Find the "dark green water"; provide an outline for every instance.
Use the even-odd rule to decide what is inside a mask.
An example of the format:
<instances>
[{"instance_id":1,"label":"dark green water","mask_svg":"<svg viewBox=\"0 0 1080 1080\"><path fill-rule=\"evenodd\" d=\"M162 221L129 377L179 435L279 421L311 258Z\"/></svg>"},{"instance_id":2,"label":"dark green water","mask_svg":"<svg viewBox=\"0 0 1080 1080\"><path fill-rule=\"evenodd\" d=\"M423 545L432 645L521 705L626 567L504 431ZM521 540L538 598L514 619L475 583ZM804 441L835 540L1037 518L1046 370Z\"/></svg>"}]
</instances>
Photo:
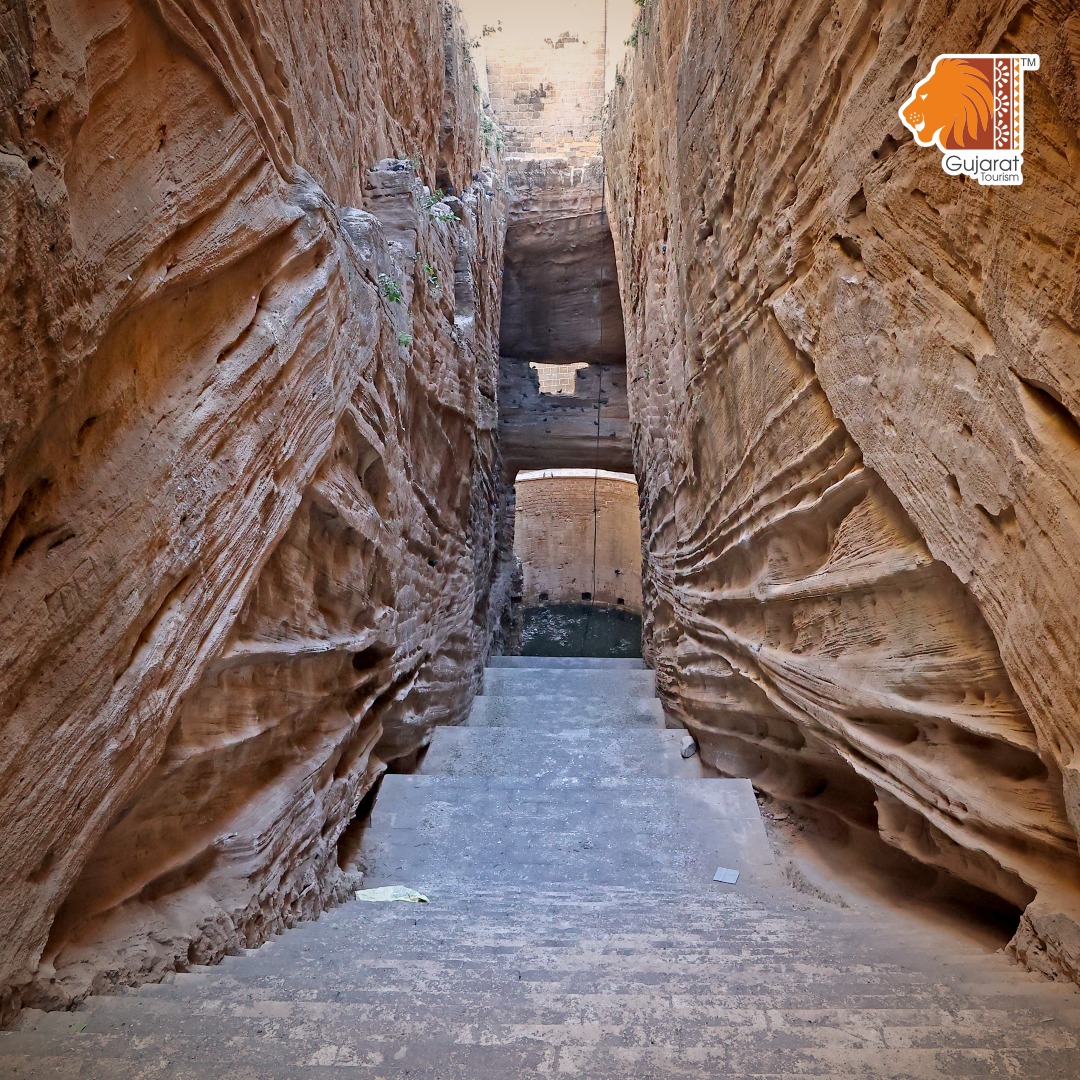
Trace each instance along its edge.
<instances>
[{"instance_id":1,"label":"dark green water","mask_svg":"<svg viewBox=\"0 0 1080 1080\"><path fill-rule=\"evenodd\" d=\"M532 606L524 610L524 626L522 636L522 656L641 657L642 619L620 607L586 604Z\"/></svg>"}]
</instances>

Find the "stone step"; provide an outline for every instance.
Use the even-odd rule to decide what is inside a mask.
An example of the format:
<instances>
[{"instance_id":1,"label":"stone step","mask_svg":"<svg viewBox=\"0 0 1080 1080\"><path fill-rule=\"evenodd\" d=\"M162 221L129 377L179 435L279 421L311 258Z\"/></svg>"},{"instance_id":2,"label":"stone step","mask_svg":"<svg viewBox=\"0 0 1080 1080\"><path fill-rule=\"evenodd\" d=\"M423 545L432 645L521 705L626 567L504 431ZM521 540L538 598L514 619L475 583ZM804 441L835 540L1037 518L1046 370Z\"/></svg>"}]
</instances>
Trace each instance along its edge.
<instances>
[{"instance_id":1,"label":"stone step","mask_svg":"<svg viewBox=\"0 0 1080 1080\"><path fill-rule=\"evenodd\" d=\"M323 1008L348 1012L351 1023L368 1023L373 1041L387 1018L406 1017L417 1008L431 1017L431 1022L468 1023L496 1018L500 1023L576 1024L585 1018L614 1025L640 1015L676 1013L682 1023L703 1027L750 1015L784 1017L811 1015L858 1021L865 1014L878 1014L879 1024L896 1023L927 1028L949 1026L985 1031L987 1023L1012 1023L1022 1030L1075 1037L1079 1028L1076 1003L1049 1002L1035 992L1024 997L980 997L961 984L937 984L885 971L873 982L865 975L821 971L806 979L797 971L762 972L755 986L737 977L731 986L712 984L687 992L679 987L683 981L659 977L625 986L615 971L597 974L589 990L548 979L542 970L504 973L424 965L413 982L396 982L390 965L360 975L351 985L323 981L315 971L277 980L243 975L235 982L215 980L190 985L186 979L146 988L137 997L95 998L79 1013L90 1033L159 1024L158 1016L213 1017L318 1017ZM393 985L384 988L380 982L389 975ZM484 985L491 974L495 985Z\"/></svg>"},{"instance_id":2,"label":"stone step","mask_svg":"<svg viewBox=\"0 0 1080 1080\"><path fill-rule=\"evenodd\" d=\"M665 728L665 716L659 699L648 696L623 697L614 703L602 697L593 698L526 695L516 697L501 694L496 696L479 696L474 699L465 727L511 727L548 732L576 730L585 727L605 727L613 734L634 727Z\"/></svg>"},{"instance_id":3,"label":"stone step","mask_svg":"<svg viewBox=\"0 0 1080 1080\"><path fill-rule=\"evenodd\" d=\"M18 1018L18 1031L31 1031L43 1034L71 1035L80 1033L87 1028L88 1018L87 1013L78 1011L62 1011L48 1012L41 1010L29 1008L22 1010ZM4 1032L0 1032L0 1047L2 1047Z\"/></svg>"},{"instance_id":4,"label":"stone step","mask_svg":"<svg viewBox=\"0 0 1080 1080\"><path fill-rule=\"evenodd\" d=\"M1065 1051L1075 1051L1075 994L1066 1025L1045 1032L1046 993L995 1008L975 1002L969 989L936 983L921 971L904 972L879 966L848 972L833 954L882 940L869 920L837 913L837 922L849 922L848 935L833 934L819 964L777 969L765 961L781 917L758 906L770 890L756 889L750 898L724 894L728 906L761 912L760 945L765 952L748 971L734 971L706 949L681 971L637 970L662 943L638 941L630 950L608 940L612 963L601 966L572 940L534 919L547 897L531 905L522 889L513 905L501 893L486 894L484 900L534 916L533 935L552 934L553 964L515 970L513 957L485 965L460 958L476 953L472 940L455 942L446 929L425 926L440 906L418 908L351 905L256 952L224 962L241 977L217 982L210 973L184 977L132 996L94 999L86 1013L66 1014L88 1024L71 1045L107 1070L86 1075L142 1075L117 1070L182 1060L206 1070L220 1060L222 1047L262 1075L300 1075L299 1068L380 1068L406 1059L421 1076L428 1060L443 1071L459 1061L476 1070L512 1065L537 1046L569 1054L589 1075L606 1076L610 1052L628 1050L640 1064L645 1045L637 1033L652 1030L679 1057L708 1062L723 1049L725 1061L745 1060L758 1076L781 1047L790 1063L834 1049L837 1075L880 1075L842 1071L868 1063L853 1051L871 1042L883 1053L918 1050L923 1063L951 1064L955 1076L979 1062L991 1077L1006 1066L983 1053L987 1030L994 1031L994 1052L1022 1053L1029 1076L1054 1076ZM370 963L365 939L335 940L328 930L349 931L360 920L378 937L417 926L433 931L426 962L421 954L393 947L384 963ZM26 1071L39 1051L47 1068L57 1061L55 1031L44 1042L0 1043L5 1064L17 1063L20 1075L50 1075ZM354 967L340 984L325 963L329 956ZM269 1041L282 1073L262 1073L271 1063L261 1050ZM568 890L554 896L561 916L574 901ZM476 936L475 920L459 917L458 933ZM303 963L285 954L298 948L314 951ZM684 902L696 892L685 889L664 899ZM817 913L811 904L797 916L803 921ZM500 1051L469 1055L472 1045ZM253 978L255 967L264 967L273 975ZM925 958L908 951L905 958L916 964ZM163 1075L213 1075L171 1070ZM940 1047L948 1057L925 1056Z\"/></svg>"},{"instance_id":5,"label":"stone step","mask_svg":"<svg viewBox=\"0 0 1080 1080\"><path fill-rule=\"evenodd\" d=\"M569 978L579 971L594 971L608 966L623 967L630 975L699 967L696 976L705 981L760 966L801 966L815 970L823 965L875 978L881 970L909 971L947 981L999 983L1025 992L1046 985L1015 981L999 956L971 953L949 964L937 960L925 949L903 948L874 934L861 922L845 928L849 935L842 949L836 945L837 936L805 920L794 920L790 935L762 931L763 925L744 920L744 926L720 930L690 929L684 933L672 928L622 934L608 922L592 930L586 923L588 916L530 935L526 921L498 921L498 914L439 898L424 907L403 906L392 915L340 921L302 944L292 942L293 933L260 950L248 963L231 958L227 970L248 975L260 972L274 974L283 963L300 970L320 965L327 974L385 966L404 954L426 963L425 956L450 958L456 966L512 964L545 966L562 951L575 954L559 961ZM218 979L225 969L220 965L175 975L193 985L204 979ZM700 967L712 957L717 961L715 971ZM667 909L668 920L677 922L678 909Z\"/></svg>"},{"instance_id":6,"label":"stone step","mask_svg":"<svg viewBox=\"0 0 1080 1080\"><path fill-rule=\"evenodd\" d=\"M603 670L552 670L528 668L487 667L484 672L483 696L524 697L543 701L573 698L584 698L605 701L616 711L623 700L655 696L655 675L649 669Z\"/></svg>"},{"instance_id":7,"label":"stone step","mask_svg":"<svg viewBox=\"0 0 1080 1080\"><path fill-rule=\"evenodd\" d=\"M610 1039L635 1027L647 1027L649 1018L663 1014L655 999L642 994L630 1001L618 995L596 995L593 1000L577 1003L561 1002L543 1011L494 1008L490 1000L460 1006L436 996L367 1004L336 1001L267 1001L215 1010L208 1002L184 1010L155 998L140 1009L97 1008L82 1015L87 1036L122 1034L134 1039L153 1040L159 1032L218 1039L223 1044L234 1038L300 1038L305 1033L363 1031L363 1046L372 1047L399 1041L410 1028L427 1036L467 1032L464 1041L486 1044L511 1043L542 1028L557 1045L587 1045L605 1037ZM954 1016L945 1009L782 1009L734 1006L722 998L712 1008L686 1009L677 1005L685 1043L721 1043L725 1037L757 1034L760 1043L782 1034L787 1046L818 1046L830 1042L875 1042L880 1046L985 1046L985 1024L994 1024L1003 1034L1001 1046L1026 1049L1077 1048L1075 1032L1040 1024L1038 1014L993 1008Z\"/></svg>"},{"instance_id":8,"label":"stone step","mask_svg":"<svg viewBox=\"0 0 1080 1080\"><path fill-rule=\"evenodd\" d=\"M874 1026L797 1024L770 1029L764 1016L758 1024L698 1029L658 1010L654 1017L627 1017L627 1023L614 1028L597 1025L585 1017L580 1023L560 1025L461 1025L447 1032L428 1032L423 1023L404 1021L372 1040L366 1028L303 1026L283 1030L266 1022L261 1034L229 1034L218 1029L159 1031L151 1039L131 1040L126 1033L76 1036L79 1055L96 1063L92 1070L50 1074L110 1078L241 1076L270 1080L295 1077L401 1077L458 1080L562 1075L595 1078L629 1077L662 1080L708 1076L767 1077L843 1077L876 1080L907 1080L936 1077L1022 1077L1026 1080L1062 1080L1075 1075L1075 1046L1031 1047L1018 1025L993 1030L993 1048L971 1044L989 1041L985 1029L978 1035L945 1031L928 1046L890 1045L890 1034ZM35 1051L51 1063L57 1060L55 1044L32 1034L20 1037L31 1068ZM11 1072L15 1075L50 1076L49 1072Z\"/></svg>"},{"instance_id":9,"label":"stone step","mask_svg":"<svg viewBox=\"0 0 1080 1080\"><path fill-rule=\"evenodd\" d=\"M471 1080L574 1076L587 1080L678 1080L708 1076L925 1080L932 1077L1072 1078L1080 1055L1080 998L1074 988L1040 981L977 947L877 912L835 907L783 886L749 781L701 778L699 762L678 756L682 730L667 730L650 672L624 662L494 663L466 727L438 729L418 775L387 775L359 846L367 886L407 884L428 894L428 905L348 903L258 949L133 992L90 999L74 1014L25 1013L20 1031L0 1035L0 1076L126 1080L298 1080L348 1077ZM740 870L736 886L712 881L719 865Z\"/></svg>"},{"instance_id":10,"label":"stone step","mask_svg":"<svg viewBox=\"0 0 1080 1080\"><path fill-rule=\"evenodd\" d=\"M650 728L579 727L558 731L531 731L513 727L478 727L439 727L418 772L427 775L550 779L571 773L579 777L613 777L650 776L700 778L706 775L697 756L684 761L679 751L685 731Z\"/></svg>"},{"instance_id":11,"label":"stone step","mask_svg":"<svg viewBox=\"0 0 1080 1080\"><path fill-rule=\"evenodd\" d=\"M492 656L488 661L488 668L515 668L560 670L599 670L603 671L640 670L645 668L644 660L637 658L606 658L527 656Z\"/></svg>"},{"instance_id":12,"label":"stone step","mask_svg":"<svg viewBox=\"0 0 1080 1080\"><path fill-rule=\"evenodd\" d=\"M740 869L745 884L776 884L780 882L750 782L744 780L643 778L558 779L518 782L479 778L414 775L387 776L359 848L368 887L404 884L426 893L456 881L470 885L576 883L584 887L636 884L644 888L696 884L707 889L718 866Z\"/></svg>"},{"instance_id":13,"label":"stone step","mask_svg":"<svg viewBox=\"0 0 1080 1080\"><path fill-rule=\"evenodd\" d=\"M303 955L262 956L253 964L234 957L199 972L170 974L161 982L109 996L88 999L90 1006L103 1002L119 1009L158 997L169 1001L212 1002L217 1009L254 1000L326 1000L376 1003L411 995L435 978L455 987L464 1001L489 1002L509 990L529 989L528 1000L512 992L506 1007L545 1007L552 999L586 1001L598 994L646 998L660 987L684 1008L711 1008L710 1001L777 1001L776 1007L823 1007L819 997L826 992L837 1003L855 996L874 999L874 1008L913 1008L905 998L918 997L924 1009L946 1002L952 1011L1000 1000L1002 1008L1019 1009L1033 1002L1045 1015L1076 1016L1080 1004L1073 989L1041 983L1020 988L1010 982L991 957L969 958L962 971L943 968L922 951L901 958L867 938L853 942L852 955L810 937L804 949L789 945L773 955L766 947L742 953L720 941L714 950L689 952L666 948L658 938L652 957L640 948L614 946L604 953L569 940L560 948L478 948L464 928L424 928L420 934L394 933L385 926L323 942ZM803 974L791 985L771 986L764 975L796 970ZM69 1034L70 1022L46 1025ZM1017 993L998 993L1006 985Z\"/></svg>"},{"instance_id":14,"label":"stone step","mask_svg":"<svg viewBox=\"0 0 1080 1080\"><path fill-rule=\"evenodd\" d=\"M470 1008L495 1009L501 1015L527 1018L571 1008L595 1012L614 1000L620 1008L641 1007L660 994L687 1015L739 1008L776 1009L999 1009L1053 1019L1068 1009L1074 1024L1077 1019L1076 1001L1050 1001L1041 990L1006 995L965 980L928 979L925 971L839 962L830 954L782 963L760 954L730 963L721 953L639 970L632 962L621 965L616 961L564 970L563 958L555 953L528 964L513 956L483 961L457 955L442 957L431 951L420 957L407 950L398 960L388 956L367 960L359 949L352 962L297 964L295 972L238 969L226 964L218 974L199 979L182 978L144 989L132 1002L159 998L169 1002L252 1003L262 1000L330 1001L344 1003L404 1005L440 986L462 1012Z\"/></svg>"},{"instance_id":15,"label":"stone step","mask_svg":"<svg viewBox=\"0 0 1080 1080\"><path fill-rule=\"evenodd\" d=\"M398 981L391 969L374 969L350 987L321 981L312 973L273 984L266 976L249 984L247 974L192 984L182 978L130 997L94 997L85 1010L69 1014L78 1017L83 1030L100 1031L107 1025L155 1024L161 1015L278 1016L288 1013L318 1015L323 1007L349 1011L354 1022L364 1015L376 1025L382 1016L406 1013L420 1006L433 1015L463 1018L495 1014L500 1022L553 1024L564 1018L586 1013L605 1023L616 1023L628 1014L674 1008L687 1022L712 1024L725 1018L764 1012L787 1015L812 1013L831 1016L877 1014L882 1023L928 1026L1001 1020L1004 1014L1030 1029L1075 1030L1076 1002L1065 1008L1033 993L1020 1000L997 997L979 998L957 984L932 985L909 977L893 986L887 971L871 982L867 976L840 971L779 990L777 983L727 987L708 984L688 991L666 976L624 987L614 971L595 977L590 988L549 987L539 970L496 976L495 986L483 986L483 972L425 968L413 981ZM379 981L388 973L392 984L384 988ZM431 989L435 984L443 989L432 998Z\"/></svg>"}]
</instances>

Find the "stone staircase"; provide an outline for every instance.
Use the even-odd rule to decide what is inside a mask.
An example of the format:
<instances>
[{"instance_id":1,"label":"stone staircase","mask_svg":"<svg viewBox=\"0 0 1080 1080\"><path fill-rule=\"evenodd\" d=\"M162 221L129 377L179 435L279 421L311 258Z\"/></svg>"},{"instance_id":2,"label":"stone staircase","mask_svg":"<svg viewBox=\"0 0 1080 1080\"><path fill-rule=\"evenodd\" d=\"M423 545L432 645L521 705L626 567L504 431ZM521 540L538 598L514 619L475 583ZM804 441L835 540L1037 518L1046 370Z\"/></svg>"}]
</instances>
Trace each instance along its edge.
<instances>
[{"instance_id":1,"label":"stone staircase","mask_svg":"<svg viewBox=\"0 0 1080 1080\"><path fill-rule=\"evenodd\" d=\"M666 730L651 676L638 661L497 659L466 727L440 730L417 775L386 777L361 849L368 888L401 883L426 893L429 905L351 903L246 955L121 996L90 998L77 1013L25 1013L19 1030L0 1035L0 1075L18 1077L171 1078L249 1080L336 1077L484 1080L556 1076L634 1080L702 1077L1073 1078L1080 1076L1080 1000L1072 988L1050 983L932 930L818 902L785 886L773 859L749 782L707 778L678 752L681 732ZM712 882L719 865L740 870L735 886Z\"/></svg>"}]
</instances>

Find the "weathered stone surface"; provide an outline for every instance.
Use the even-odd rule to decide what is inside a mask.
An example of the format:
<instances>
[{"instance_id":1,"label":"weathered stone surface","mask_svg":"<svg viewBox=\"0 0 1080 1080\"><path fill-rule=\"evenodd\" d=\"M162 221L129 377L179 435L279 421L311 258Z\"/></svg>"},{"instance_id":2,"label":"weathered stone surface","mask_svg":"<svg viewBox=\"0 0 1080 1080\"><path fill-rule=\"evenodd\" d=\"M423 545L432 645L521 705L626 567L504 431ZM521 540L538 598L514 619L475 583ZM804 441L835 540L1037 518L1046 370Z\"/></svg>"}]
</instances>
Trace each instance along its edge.
<instances>
[{"instance_id":1,"label":"weathered stone surface","mask_svg":"<svg viewBox=\"0 0 1080 1080\"><path fill-rule=\"evenodd\" d=\"M584 3L579 0L549 0L542 4L509 4L502 0L461 0L470 25L475 29L492 105L496 111L508 153L567 157L576 166L595 158L600 138L609 44L622 42L610 9L633 4L632 0L611 0Z\"/></svg>"},{"instance_id":2,"label":"weathered stone surface","mask_svg":"<svg viewBox=\"0 0 1080 1080\"><path fill-rule=\"evenodd\" d=\"M320 909L346 887L335 853L362 796L390 759L416 750L432 724L464 714L488 635L485 591L492 557L500 266L505 202L502 178L483 163L478 101L453 11L434 0L328 2L313 10L268 0L237 4L118 0L106 4L28 3L5 13L0 111L0 363L7 392L0 397L0 660L6 673L0 692L0 984L6 1009L23 997L54 1004L103 985L222 955ZM408 157L429 184L446 174L461 197L429 212Z\"/></svg>"},{"instance_id":3,"label":"weathered stone surface","mask_svg":"<svg viewBox=\"0 0 1080 1080\"><path fill-rule=\"evenodd\" d=\"M636 50L615 99L606 148L628 333L631 411L646 520L645 586L651 651L666 704L697 736L705 759L778 795L826 810L850 827L873 830L911 855L1028 910L1014 946L1033 967L1079 976L1080 867L1074 830L1080 822L1080 696L1075 659L1080 652L1080 348L1080 197L1075 166L1080 157L1080 22L1074 4L1040 0L986 10L973 3L839 7L823 2L660 0L644 7ZM1027 145L1023 187L990 189L943 174L938 154L918 148L902 128L896 111L939 52L1039 52L1043 68L1027 78Z\"/></svg>"}]
</instances>

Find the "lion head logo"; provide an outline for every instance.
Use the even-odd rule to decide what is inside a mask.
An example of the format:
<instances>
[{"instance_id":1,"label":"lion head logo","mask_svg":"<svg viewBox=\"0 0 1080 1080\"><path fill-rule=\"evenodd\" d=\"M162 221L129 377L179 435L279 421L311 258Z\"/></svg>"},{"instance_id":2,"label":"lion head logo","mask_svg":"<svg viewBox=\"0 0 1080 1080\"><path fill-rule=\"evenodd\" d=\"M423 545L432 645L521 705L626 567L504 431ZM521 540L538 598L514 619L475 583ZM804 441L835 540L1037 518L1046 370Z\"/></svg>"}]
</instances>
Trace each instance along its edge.
<instances>
[{"instance_id":1,"label":"lion head logo","mask_svg":"<svg viewBox=\"0 0 1080 1080\"><path fill-rule=\"evenodd\" d=\"M921 146L930 146L936 143L942 151L960 148L980 149L993 147L992 122L994 111L994 95L989 74L966 58L939 57L927 78L917 84L911 96L900 111L901 118Z\"/></svg>"}]
</instances>

